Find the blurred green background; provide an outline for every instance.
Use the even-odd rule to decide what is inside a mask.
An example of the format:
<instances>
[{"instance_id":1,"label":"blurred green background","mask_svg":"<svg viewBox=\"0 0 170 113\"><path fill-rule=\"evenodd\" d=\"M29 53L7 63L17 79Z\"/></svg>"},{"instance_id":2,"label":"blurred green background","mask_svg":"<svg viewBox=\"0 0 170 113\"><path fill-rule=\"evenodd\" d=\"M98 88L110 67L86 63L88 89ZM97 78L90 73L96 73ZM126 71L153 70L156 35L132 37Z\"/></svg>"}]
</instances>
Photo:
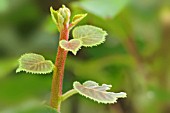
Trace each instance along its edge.
<instances>
[{"instance_id":1,"label":"blurred green background","mask_svg":"<svg viewBox=\"0 0 170 113\"><path fill-rule=\"evenodd\" d=\"M77 57L69 53L67 60L65 71L64 84L63 92L65 92L72 88L72 83L77 80L83 82L87 80L93 80L101 84L101 83L112 84L113 86L111 90L115 92L123 91L128 93L128 98L124 99L119 99L116 104L110 105L99 104L79 95L75 95L62 104L62 113L146 113L170 113L170 2L163 0L0 0L0 113L7 110L5 113L14 113L15 109L21 105L37 100L49 102L51 85L52 74L44 75L33 75L22 72L16 74L15 71L18 64L17 60L22 54L32 52L40 54L53 61L54 62L57 50L59 34L54 24L51 19L49 9L52 5L56 10L64 4L71 9L73 15L80 13L88 13L88 16L78 25L87 24L95 25L102 28L108 32L106 42L99 46L91 48L83 48L79 51ZM72 34L70 32L70 38L72 38Z\"/></svg>"}]
</instances>

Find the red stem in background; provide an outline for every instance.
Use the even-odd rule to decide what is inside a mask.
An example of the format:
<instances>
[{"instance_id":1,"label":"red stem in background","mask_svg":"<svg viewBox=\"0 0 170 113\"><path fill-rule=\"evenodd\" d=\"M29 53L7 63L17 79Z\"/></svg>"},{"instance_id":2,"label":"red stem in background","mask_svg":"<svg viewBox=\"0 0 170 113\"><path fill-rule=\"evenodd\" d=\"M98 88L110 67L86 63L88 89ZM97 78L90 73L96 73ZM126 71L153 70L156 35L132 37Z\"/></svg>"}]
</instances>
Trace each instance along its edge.
<instances>
[{"instance_id":1,"label":"red stem in background","mask_svg":"<svg viewBox=\"0 0 170 113\"><path fill-rule=\"evenodd\" d=\"M56 58L55 67L53 74L52 84L51 95L51 105L54 109L55 107L59 113L60 111L60 106L61 102L60 98L62 95L62 86L63 82L64 72L65 63L68 51L67 51L63 49L59 46L58 45L58 50ZM69 35L69 31L68 29L69 25L67 24L65 24L63 29L60 33L60 37L59 41L62 40L68 40Z\"/></svg>"}]
</instances>

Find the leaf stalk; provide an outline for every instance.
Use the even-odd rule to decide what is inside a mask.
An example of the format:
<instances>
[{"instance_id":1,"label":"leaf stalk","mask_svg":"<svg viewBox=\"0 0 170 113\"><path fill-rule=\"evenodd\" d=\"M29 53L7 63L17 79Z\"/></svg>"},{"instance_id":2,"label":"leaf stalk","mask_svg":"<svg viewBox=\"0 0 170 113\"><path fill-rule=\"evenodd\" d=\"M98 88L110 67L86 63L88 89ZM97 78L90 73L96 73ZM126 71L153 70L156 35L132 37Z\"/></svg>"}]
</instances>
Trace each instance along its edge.
<instances>
[{"instance_id":1,"label":"leaf stalk","mask_svg":"<svg viewBox=\"0 0 170 113\"><path fill-rule=\"evenodd\" d=\"M74 89L67 91L66 93L62 95L61 100L62 101L64 101L71 96L77 93L79 93Z\"/></svg>"}]
</instances>

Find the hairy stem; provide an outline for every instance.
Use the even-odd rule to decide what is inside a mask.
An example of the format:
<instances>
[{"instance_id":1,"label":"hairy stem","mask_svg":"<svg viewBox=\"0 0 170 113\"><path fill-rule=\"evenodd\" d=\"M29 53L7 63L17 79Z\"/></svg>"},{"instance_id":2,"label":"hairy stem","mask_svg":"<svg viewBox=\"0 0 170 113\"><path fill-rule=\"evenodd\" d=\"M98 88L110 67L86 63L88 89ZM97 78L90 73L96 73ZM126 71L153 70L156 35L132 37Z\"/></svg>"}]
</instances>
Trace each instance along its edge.
<instances>
[{"instance_id":1,"label":"hairy stem","mask_svg":"<svg viewBox=\"0 0 170 113\"><path fill-rule=\"evenodd\" d=\"M62 93L62 86L63 82L64 72L65 63L68 51L67 51L63 49L59 46L58 45L58 50L56 58L55 67L55 69L53 73L52 85L51 94L51 105L52 107L57 109L58 112L60 112L61 99ZM64 27L63 31L62 29L60 33L60 37L59 41L62 40L68 40L69 35L69 31L68 29L69 25L67 24L65 24Z\"/></svg>"},{"instance_id":2,"label":"hairy stem","mask_svg":"<svg viewBox=\"0 0 170 113\"><path fill-rule=\"evenodd\" d=\"M71 96L77 93L78 93L75 89L71 89L73 90L70 90L64 94L62 96L61 101L63 101L70 97Z\"/></svg>"}]
</instances>

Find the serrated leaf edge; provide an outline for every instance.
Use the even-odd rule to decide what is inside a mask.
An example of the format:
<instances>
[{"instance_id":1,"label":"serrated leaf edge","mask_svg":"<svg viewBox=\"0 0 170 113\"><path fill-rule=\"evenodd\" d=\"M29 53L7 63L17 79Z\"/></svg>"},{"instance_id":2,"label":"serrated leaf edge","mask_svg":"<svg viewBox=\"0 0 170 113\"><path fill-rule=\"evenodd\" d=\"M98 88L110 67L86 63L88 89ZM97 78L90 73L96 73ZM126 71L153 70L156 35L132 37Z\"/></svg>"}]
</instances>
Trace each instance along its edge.
<instances>
[{"instance_id":1,"label":"serrated leaf edge","mask_svg":"<svg viewBox=\"0 0 170 113\"><path fill-rule=\"evenodd\" d=\"M75 84L77 83L81 85L82 85L80 82L76 81L73 83L73 87L80 95L85 96L85 97L90 99L96 102L106 104L112 104L117 103L117 99L120 98L126 98L127 96L128 95L124 92L116 93L118 94L123 93L124 95L124 97L119 97L114 99L116 100L110 101L98 101L98 100L86 95L82 93L76 88ZM111 85L110 85L111 87L113 86ZM115 92L110 92L113 93ZM92 82L93 82L93 81L92 80ZM97 82L97 84L98 84L98 83Z\"/></svg>"},{"instance_id":2,"label":"serrated leaf edge","mask_svg":"<svg viewBox=\"0 0 170 113\"><path fill-rule=\"evenodd\" d=\"M82 41L79 39L72 39L68 41L66 40L62 40L59 42L59 46L63 49L67 51L71 51L75 56L79 50L80 50L82 45ZM65 41L69 42L74 40L79 40L80 42L80 46L74 50L68 49L64 47L61 43L63 42L61 41Z\"/></svg>"},{"instance_id":3,"label":"serrated leaf edge","mask_svg":"<svg viewBox=\"0 0 170 113\"><path fill-rule=\"evenodd\" d=\"M22 55L21 56L18 60L19 64L19 66L16 70L16 73L18 73L22 71L25 71L26 73L37 74L47 74L52 72L55 67L52 61L50 60L45 60L45 59L42 55L36 54L37 55L38 55L42 58L44 58L42 59L46 62L49 62L52 66L53 64L53 69L49 71L43 72L39 71L35 72L26 70L27 69L22 68L21 59L22 59L24 55L30 54L34 54L35 55L35 53L26 53Z\"/></svg>"},{"instance_id":4,"label":"serrated leaf edge","mask_svg":"<svg viewBox=\"0 0 170 113\"><path fill-rule=\"evenodd\" d=\"M105 31L101 28L95 26L89 25L83 25L79 26L76 26L78 27L74 28L72 32L74 40L75 39L81 39L82 40L83 38L84 37L78 38L74 38L74 30L79 27L85 26L89 26L94 27L97 29L101 30L104 34L103 33L103 37L101 41L95 44L91 45L87 45L82 43L82 46L86 47L90 47L97 46L105 42L106 39L105 39L107 35L108 35L106 31ZM83 42L84 41L82 41L82 42Z\"/></svg>"}]
</instances>

